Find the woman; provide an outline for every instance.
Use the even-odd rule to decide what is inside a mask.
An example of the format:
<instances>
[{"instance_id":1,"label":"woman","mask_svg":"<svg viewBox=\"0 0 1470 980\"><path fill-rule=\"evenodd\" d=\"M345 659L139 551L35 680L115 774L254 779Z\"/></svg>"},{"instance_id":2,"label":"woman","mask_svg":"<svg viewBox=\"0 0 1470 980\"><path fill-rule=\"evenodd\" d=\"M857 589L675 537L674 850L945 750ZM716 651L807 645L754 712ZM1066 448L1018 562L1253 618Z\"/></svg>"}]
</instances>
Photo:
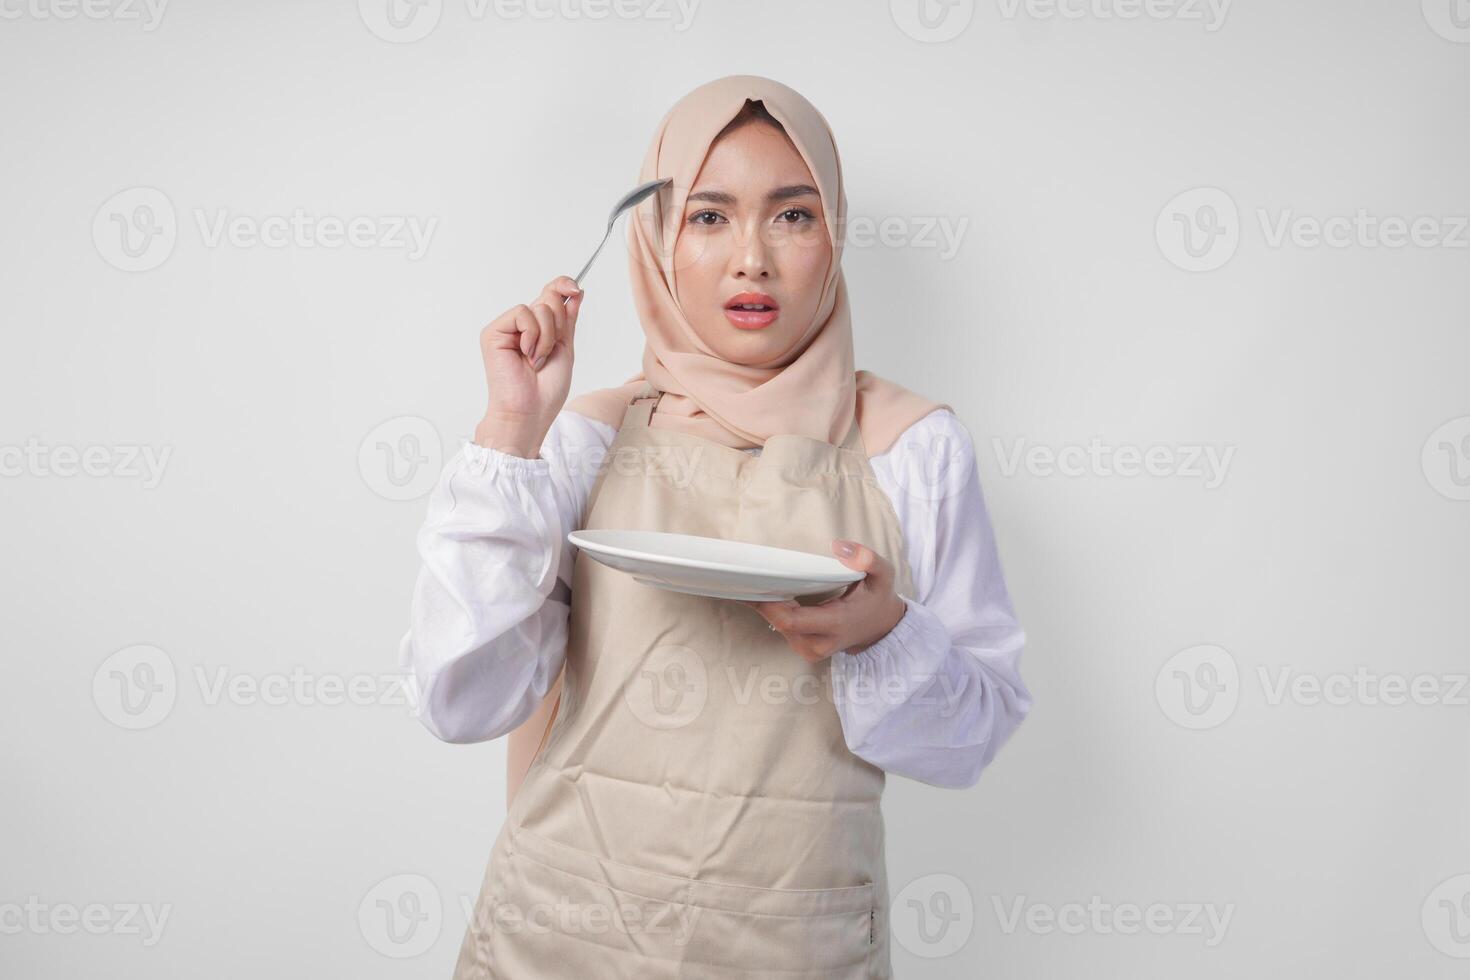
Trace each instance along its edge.
<instances>
[{"instance_id":1,"label":"woman","mask_svg":"<svg viewBox=\"0 0 1470 980\"><path fill-rule=\"evenodd\" d=\"M445 467L418 544L423 561L402 656L417 674L423 723L447 742L484 741L515 731L525 776L494 848L455 978L732 977L874 978L891 976L881 795L886 771L942 786L969 787L1027 714L1032 700L1017 670L1024 639L1006 593L966 431L947 407L862 370L856 372L841 254L847 203L836 146L824 117L794 90L761 76L727 76L692 90L662 119L639 178L673 181L629 216L630 273L646 341L641 373L624 385L567 401L582 293L567 276L551 281L534 303L509 309L482 334L490 404L471 444ZM577 527L670 530L833 554L867 576L828 602L742 602L666 592L574 554L564 535ZM937 483L932 475L939 450L950 463ZM549 697L565 666L559 702Z\"/></svg>"}]
</instances>

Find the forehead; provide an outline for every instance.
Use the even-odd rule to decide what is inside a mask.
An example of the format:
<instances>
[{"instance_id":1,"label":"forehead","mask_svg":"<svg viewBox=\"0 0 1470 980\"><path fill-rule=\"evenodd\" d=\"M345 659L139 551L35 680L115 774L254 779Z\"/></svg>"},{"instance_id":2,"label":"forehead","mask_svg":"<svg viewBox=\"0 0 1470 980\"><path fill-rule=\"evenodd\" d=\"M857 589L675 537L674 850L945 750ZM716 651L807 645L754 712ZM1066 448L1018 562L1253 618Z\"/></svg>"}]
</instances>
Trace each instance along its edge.
<instances>
[{"instance_id":1,"label":"forehead","mask_svg":"<svg viewBox=\"0 0 1470 980\"><path fill-rule=\"evenodd\" d=\"M800 154L784 133L767 124L751 123L725 135L713 144L701 167L692 190L716 189L733 193L744 199L743 191L759 194L771 188L801 183L816 183Z\"/></svg>"}]
</instances>

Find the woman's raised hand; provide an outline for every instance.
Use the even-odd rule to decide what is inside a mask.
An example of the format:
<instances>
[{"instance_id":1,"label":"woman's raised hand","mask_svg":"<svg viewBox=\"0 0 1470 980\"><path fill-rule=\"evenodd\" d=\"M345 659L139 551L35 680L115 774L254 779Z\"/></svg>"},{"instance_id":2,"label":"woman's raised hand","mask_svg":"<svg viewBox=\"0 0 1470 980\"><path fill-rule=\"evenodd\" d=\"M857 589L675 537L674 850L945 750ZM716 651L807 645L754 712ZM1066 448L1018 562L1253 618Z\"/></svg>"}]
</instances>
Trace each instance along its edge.
<instances>
[{"instance_id":1,"label":"woman's raised hand","mask_svg":"<svg viewBox=\"0 0 1470 980\"><path fill-rule=\"evenodd\" d=\"M570 388L576 322L584 293L570 276L560 276L548 283L534 301L510 308L481 331L481 347L488 391L488 404L484 418L476 428L475 441L480 445L527 458L536 458L547 431L564 404Z\"/></svg>"}]
</instances>

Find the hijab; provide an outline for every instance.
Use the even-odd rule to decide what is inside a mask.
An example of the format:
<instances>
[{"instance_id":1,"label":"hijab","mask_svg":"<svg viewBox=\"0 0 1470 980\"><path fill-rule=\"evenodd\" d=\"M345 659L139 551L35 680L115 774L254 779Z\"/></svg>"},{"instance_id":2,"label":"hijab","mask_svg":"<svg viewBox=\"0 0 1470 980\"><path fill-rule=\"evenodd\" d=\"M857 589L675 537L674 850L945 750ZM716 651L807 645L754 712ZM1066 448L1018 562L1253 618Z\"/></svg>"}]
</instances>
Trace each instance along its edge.
<instances>
[{"instance_id":1,"label":"hijab","mask_svg":"<svg viewBox=\"0 0 1470 980\"><path fill-rule=\"evenodd\" d=\"M569 401L568 409L618 428L629 403L647 383L665 393L648 424L671 428L737 448L760 446L773 435L792 432L839 446L855 421L869 456L885 452L909 425L938 408L949 408L866 371L856 371L847 291L841 264L848 203L835 138L825 118L800 93L771 79L750 75L731 75L703 84L682 97L663 118L645 155L638 182L672 178L672 182L639 204L629 216L627 236L632 293L646 340L641 372L620 386L587 393ZM816 315L797 344L774 362L749 366L725 360L702 342L681 310L674 293L674 247L688 196L713 142L750 100L759 102L783 127L813 176L833 251Z\"/></svg>"}]
</instances>

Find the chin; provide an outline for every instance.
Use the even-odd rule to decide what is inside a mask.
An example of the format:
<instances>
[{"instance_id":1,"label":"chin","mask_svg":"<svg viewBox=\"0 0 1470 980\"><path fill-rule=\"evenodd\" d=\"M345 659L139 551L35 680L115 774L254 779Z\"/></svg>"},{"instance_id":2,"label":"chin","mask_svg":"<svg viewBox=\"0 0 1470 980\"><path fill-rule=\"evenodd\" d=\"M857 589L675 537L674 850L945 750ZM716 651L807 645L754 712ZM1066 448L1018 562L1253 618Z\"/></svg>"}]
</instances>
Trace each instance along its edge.
<instances>
[{"instance_id":1,"label":"chin","mask_svg":"<svg viewBox=\"0 0 1470 980\"><path fill-rule=\"evenodd\" d=\"M717 352L724 360L743 365L755 365L768 362L779 357L787 351L790 345L784 342L774 343L771 338L761 337L756 331L756 336L721 337L721 343L714 345ZM733 331L738 334L743 332Z\"/></svg>"},{"instance_id":2,"label":"chin","mask_svg":"<svg viewBox=\"0 0 1470 980\"><path fill-rule=\"evenodd\" d=\"M796 338L775 331L776 325L760 330L742 330L734 327L722 318L720 323L702 327L700 331L702 338L722 359L741 365L753 365L765 363L778 358L789 351Z\"/></svg>"}]
</instances>

